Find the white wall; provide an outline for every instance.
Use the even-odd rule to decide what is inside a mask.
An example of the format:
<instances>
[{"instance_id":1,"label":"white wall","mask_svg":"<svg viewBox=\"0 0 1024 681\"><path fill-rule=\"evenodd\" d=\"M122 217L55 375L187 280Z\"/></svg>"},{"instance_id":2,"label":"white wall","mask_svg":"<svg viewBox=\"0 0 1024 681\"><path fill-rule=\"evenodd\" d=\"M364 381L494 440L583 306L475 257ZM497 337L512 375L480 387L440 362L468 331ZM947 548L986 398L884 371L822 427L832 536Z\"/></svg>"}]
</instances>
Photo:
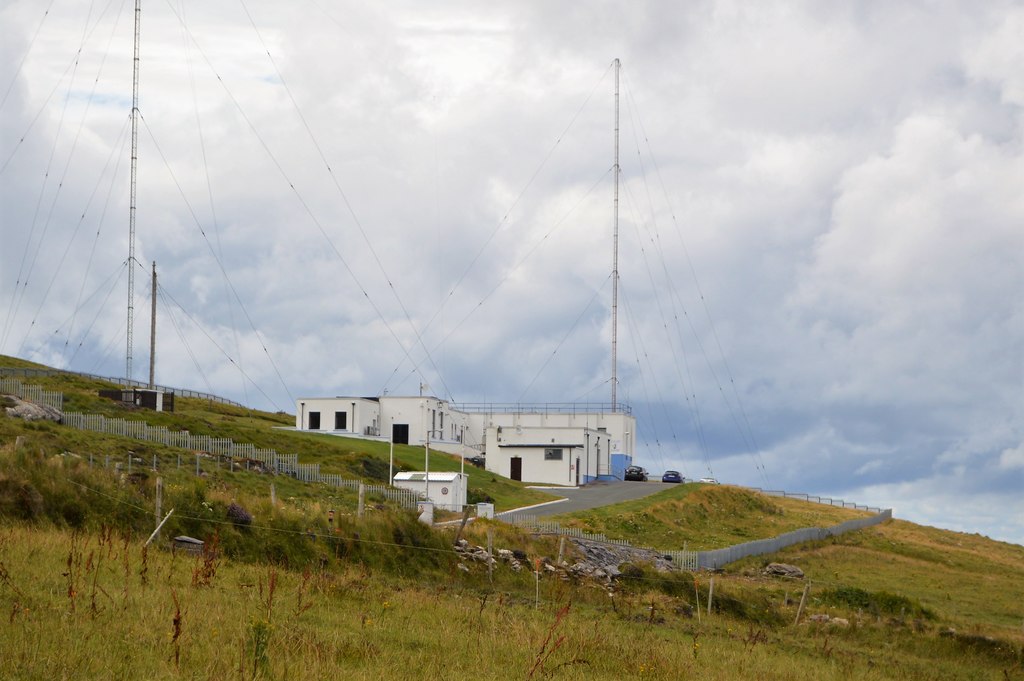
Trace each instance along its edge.
<instances>
[{"instance_id":1,"label":"white wall","mask_svg":"<svg viewBox=\"0 0 1024 681\"><path fill-rule=\"evenodd\" d=\"M576 427L558 427L532 428L527 426L501 427L488 428L486 469L511 478L511 459L516 456L522 459L521 480L527 482L572 485L577 484L577 458L579 467L579 480L581 484L593 479L607 470L609 463L608 437L606 433L592 429ZM546 449L562 449L562 459L549 460L545 455Z\"/></svg>"},{"instance_id":2,"label":"white wall","mask_svg":"<svg viewBox=\"0 0 1024 681\"><path fill-rule=\"evenodd\" d=\"M317 431L338 432L345 432L362 435L375 433L380 424L380 406L378 402L370 399L354 397L335 397L331 398L302 398L297 400L296 419L296 428L302 430L310 430L310 413L320 413L320 425ZM341 430L335 430L335 414L343 411L346 415L346 427Z\"/></svg>"}]
</instances>

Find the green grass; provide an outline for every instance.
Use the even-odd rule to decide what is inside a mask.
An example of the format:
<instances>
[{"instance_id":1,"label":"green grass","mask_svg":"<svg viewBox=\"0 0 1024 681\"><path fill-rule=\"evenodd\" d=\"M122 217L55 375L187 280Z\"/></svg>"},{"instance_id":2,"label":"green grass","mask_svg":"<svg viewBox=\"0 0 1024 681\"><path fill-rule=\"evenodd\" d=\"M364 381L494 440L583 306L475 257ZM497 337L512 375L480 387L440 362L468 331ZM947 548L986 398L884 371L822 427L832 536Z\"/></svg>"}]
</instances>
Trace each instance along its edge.
<instances>
[{"instance_id":1,"label":"green grass","mask_svg":"<svg viewBox=\"0 0 1024 681\"><path fill-rule=\"evenodd\" d=\"M771 537L805 527L834 525L850 519L870 515L865 512L764 495L729 486L698 484L686 484L671 487L648 497L601 508L552 517L563 525L605 535L614 539L642 540L647 545L662 549L710 550L753 540Z\"/></svg>"},{"instance_id":2,"label":"green grass","mask_svg":"<svg viewBox=\"0 0 1024 681\"><path fill-rule=\"evenodd\" d=\"M850 628L788 623L793 611L764 598L747 600L751 607L774 607L778 623L762 623L726 608L695 618L693 596L668 596L644 582L610 592L594 585L543 578L537 603L531 575L517 577L501 566L502 585L490 589L477 573L441 567L439 575L397 577L351 561L327 569L287 570L269 565L220 560L202 581L203 559L156 550L143 551L139 542L113 534L73 534L65 530L0 526L0 608L5 615L0 631L0 677L7 679L95 678L380 679L437 678L528 679L864 679L1021 679L1020 640L950 637L888 621L854 621ZM719 575L715 591L726 605L744 600L748 584ZM699 577L698 588L706 594L707 577Z\"/></svg>"},{"instance_id":3,"label":"green grass","mask_svg":"<svg viewBox=\"0 0 1024 681\"><path fill-rule=\"evenodd\" d=\"M711 614L706 613L710 574L660 574L643 565L626 565L616 584L542 576L538 597L533 574L499 564L490 581L483 565L463 562L450 548L455 528L426 528L409 513L372 498L364 518L355 516L355 493L227 467L205 459L203 477L194 476L194 458L177 468L178 449L42 423L28 424L0 414L0 679L80 678L397 679L411 678L556 679L1023 679L1024 547L898 521L734 564L716 576ZM685 485L618 506L559 518L560 522L662 548L714 548L807 526L828 526L864 513L755 494L729 486ZM272 447L333 471L378 481L388 458L388 444L274 430L292 418L185 399L173 415L131 410L95 397L95 382L55 376L45 388L63 390L78 407ZM558 553L557 537L533 537L499 522L480 521L464 529L469 541L483 546L490 531L496 547L518 549L531 559ZM164 484L164 509L176 508L160 542L143 552L142 543L152 529L156 472L104 469L100 461L125 463L129 451L149 463L156 454ZM471 484L509 508L547 496L469 467ZM764 577L760 568L768 561L791 562L803 568L811 584L802 624L792 625L804 582ZM213 563L163 549L176 533L218 541L220 552ZM395 447L399 464L420 469L423 449ZM252 525L235 525L226 511L235 502L253 514ZM458 470L459 460L434 451L430 470ZM848 627L810 623L809 615L845 617ZM328 508L337 510L334 524L325 519Z\"/></svg>"},{"instance_id":4,"label":"green grass","mask_svg":"<svg viewBox=\"0 0 1024 681\"><path fill-rule=\"evenodd\" d=\"M301 463L320 464L322 472L379 484L387 481L390 443L281 429L294 426L294 415L252 410L195 398L175 398L175 412L156 412L124 405L98 396L99 389L117 387L112 384L71 374L22 378L23 383L41 385L44 389L63 392L65 410L143 421L150 425L253 444L260 448L271 448L282 454L297 454ZM67 451L125 460L129 451L149 462L155 453L165 465L176 464L179 454L188 459L190 452L125 438L115 438L85 431L39 426L39 445L48 451ZM491 500L500 511L552 500L554 496L472 466L466 466L471 502ZM424 470L424 448L397 444L394 449L395 470ZM434 450L430 454L430 469L434 471L459 471L461 463L458 457ZM0 366L46 368L21 360L0 356ZM21 425L0 422L0 437L14 437Z\"/></svg>"}]
</instances>

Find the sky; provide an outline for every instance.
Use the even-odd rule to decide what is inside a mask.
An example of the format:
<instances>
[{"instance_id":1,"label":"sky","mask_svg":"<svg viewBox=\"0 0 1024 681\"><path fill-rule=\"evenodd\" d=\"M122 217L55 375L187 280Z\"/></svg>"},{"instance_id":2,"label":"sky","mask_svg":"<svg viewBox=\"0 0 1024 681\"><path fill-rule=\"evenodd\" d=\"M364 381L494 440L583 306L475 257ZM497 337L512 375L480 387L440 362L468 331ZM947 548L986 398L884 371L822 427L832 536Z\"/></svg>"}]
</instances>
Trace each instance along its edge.
<instances>
[{"instance_id":1,"label":"sky","mask_svg":"<svg viewBox=\"0 0 1024 681\"><path fill-rule=\"evenodd\" d=\"M637 415L640 465L733 483L817 494L894 510L898 518L1024 544L1024 3L907 2L357 3L326 0L142 3L134 263L129 262L133 2L0 1L0 353L109 377L127 374L128 269L134 270L132 378L148 379L151 265L158 268L156 383L216 393L253 407L293 413L298 397L426 393L459 403L611 403L615 192L615 67L619 58L618 274L616 399Z\"/></svg>"}]
</instances>

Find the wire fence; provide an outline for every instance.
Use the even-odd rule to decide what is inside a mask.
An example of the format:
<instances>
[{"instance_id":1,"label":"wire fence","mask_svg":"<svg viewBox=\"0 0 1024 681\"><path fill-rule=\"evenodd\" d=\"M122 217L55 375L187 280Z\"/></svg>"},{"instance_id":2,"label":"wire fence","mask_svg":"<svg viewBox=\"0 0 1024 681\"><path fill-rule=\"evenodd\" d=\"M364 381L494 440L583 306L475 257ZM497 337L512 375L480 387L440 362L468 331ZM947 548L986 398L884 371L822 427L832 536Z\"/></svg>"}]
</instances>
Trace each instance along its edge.
<instances>
[{"instance_id":1,"label":"wire fence","mask_svg":"<svg viewBox=\"0 0 1024 681\"><path fill-rule=\"evenodd\" d=\"M10 378L0 378L0 393L14 395L20 398L34 403L51 407L59 411L63 409L63 393L44 390L40 385L24 385L18 379Z\"/></svg>"}]
</instances>

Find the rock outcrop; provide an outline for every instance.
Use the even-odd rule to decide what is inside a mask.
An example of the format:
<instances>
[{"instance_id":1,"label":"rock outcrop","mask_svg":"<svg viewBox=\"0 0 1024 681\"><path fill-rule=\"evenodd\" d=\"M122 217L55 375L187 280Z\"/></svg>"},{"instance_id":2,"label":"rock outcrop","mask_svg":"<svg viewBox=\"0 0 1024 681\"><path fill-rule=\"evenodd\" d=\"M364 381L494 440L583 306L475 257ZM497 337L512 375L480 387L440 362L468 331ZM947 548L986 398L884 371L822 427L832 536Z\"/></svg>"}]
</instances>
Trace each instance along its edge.
<instances>
[{"instance_id":1,"label":"rock outcrop","mask_svg":"<svg viewBox=\"0 0 1024 681\"><path fill-rule=\"evenodd\" d=\"M15 403L14 407L6 407L6 412L9 417L19 418L29 421L49 420L60 423L62 416L61 412L55 408L45 405L41 405L22 400L15 396L5 395L6 399Z\"/></svg>"}]
</instances>

